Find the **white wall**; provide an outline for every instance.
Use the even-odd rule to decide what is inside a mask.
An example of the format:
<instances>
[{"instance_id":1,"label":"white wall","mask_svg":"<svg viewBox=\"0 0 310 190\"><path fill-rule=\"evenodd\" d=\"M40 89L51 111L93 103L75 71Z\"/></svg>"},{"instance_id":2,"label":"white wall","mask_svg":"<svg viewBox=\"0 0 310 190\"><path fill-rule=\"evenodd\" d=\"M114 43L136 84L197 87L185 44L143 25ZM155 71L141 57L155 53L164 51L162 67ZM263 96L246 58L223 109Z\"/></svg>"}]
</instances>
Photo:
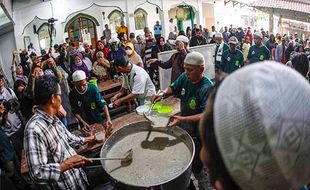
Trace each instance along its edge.
<instances>
[{"instance_id":1,"label":"white wall","mask_svg":"<svg viewBox=\"0 0 310 190\"><path fill-rule=\"evenodd\" d=\"M14 32L12 31L0 36L0 63L3 70L7 78L12 85L13 83L12 76L10 71L12 59L12 51L15 50L16 50Z\"/></svg>"},{"instance_id":2,"label":"white wall","mask_svg":"<svg viewBox=\"0 0 310 190\"><path fill-rule=\"evenodd\" d=\"M140 8L146 11L148 15L147 16L147 25L150 29L152 33L154 33L153 28L153 26L157 23L154 23L158 20L161 23L159 24L163 24L160 20L160 10L157 15L156 10L156 5L154 5L147 3L145 3L141 5L138 4L137 6L133 6L133 9L128 9L133 11L128 12L134 14L134 11ZM135 30L135 26L134 19L132 23L131 23L133 27L131 27L133 32L137 33L135 35L144 34L143 29L139 30Z\"/></svg>"},{"instance_id":3,"label":"white wall","mask_svg":"<svg viewBox=\"0 0 310 190\"><path fill-rule=\"evenodd\" d=\"M15 23L14 30L15 31L16 43L17 48L25 49L23 39L25 35L30 36L31 40L36 48L39 49L38 39L37 34L33 34L33 24L39 27L39 22L36 20L32 22L36 15L39 19L48 19L53 17L59 20L55 23L56 33L56 39L55 43L59 43L63 42L67 35L64 31L65 24L74 16L81 12L85 14L88 14L96 18L100 25L97 29L98 40L99 39L104 28L104 24L109 23L107 16L115 9L119 8L125 13L125 21L131 32L135 32L134 16L134 11L141 6L148 14L148 18L147 22L152 31L152 29L156 21L162 18L162 22L165 36L168 37L168 19L169 21L168 11L172 8L185 1L179 0L148 0L153 4L157 5L163 10L156 14L156 6L148 3L143 3L147 0L95 0L91 1L83 0L55 0L44 2L40 0L29 0L25 1L13 2L13 19ZM201 0L187 0L186 4L193 6L195 10L201 10ZM25 31L28 33L22 34L24 29L27 24L29 24ZM105 12L105 19L102 18L102 12ZM196 19L200 15L196 12ZM201 21L201 19L198 19L194 22ZM141 31L137 31L139 34Z\"/></svg>"},{"instance_id":4,"label":"white wall","mask_svg":"<svg viewBox=\"0 0 310 190\"><path fill-rule=\"evenodd\" d=\"M35 48L37 53L40 53L39 39L38 34L35 34L33 29L33 25L37 25L36 26L37 31L42 24L47 22L47 20L45 19L39 19L38 17L34 18L33 22L29 23L24 29L22 32L21 36L17 38L16 39L20 40L18 41L17 42L18 46L17 44L18 49L24 49L26 48L24 44L24 38L25 36L29 36L30 37L30 41L33 43L34 47Z\"/></svg>"}]
</instances>

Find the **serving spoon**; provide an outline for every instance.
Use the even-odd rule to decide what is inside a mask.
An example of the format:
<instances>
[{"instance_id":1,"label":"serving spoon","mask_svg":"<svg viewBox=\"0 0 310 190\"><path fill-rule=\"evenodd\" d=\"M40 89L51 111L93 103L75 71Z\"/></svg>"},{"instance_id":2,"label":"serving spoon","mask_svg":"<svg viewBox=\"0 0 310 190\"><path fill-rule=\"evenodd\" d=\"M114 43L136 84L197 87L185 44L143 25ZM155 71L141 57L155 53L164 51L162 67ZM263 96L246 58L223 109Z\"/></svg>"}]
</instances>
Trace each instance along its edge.
<instances>
[{"instance_id":1,"label":"serving spoon","mask_svg":"<svg viewBox=\"0 0 310 190\"><path fill-rule=\"evenodd\" d=\"M100 160L121 160L121 162L128 162L132 160L133 151L134 150L130 149L121 157L116 157L100 158L88 158L93 161Z\"/></svg>"}]
</instances>

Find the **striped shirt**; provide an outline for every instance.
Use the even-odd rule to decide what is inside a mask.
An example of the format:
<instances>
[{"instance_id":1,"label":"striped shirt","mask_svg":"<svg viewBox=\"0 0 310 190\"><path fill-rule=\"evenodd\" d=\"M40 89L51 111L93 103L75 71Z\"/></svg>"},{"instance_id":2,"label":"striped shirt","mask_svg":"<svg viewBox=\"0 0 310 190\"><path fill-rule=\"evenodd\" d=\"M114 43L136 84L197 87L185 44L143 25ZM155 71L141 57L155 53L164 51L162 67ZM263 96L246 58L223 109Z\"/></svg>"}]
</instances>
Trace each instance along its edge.
<instances>
[{"instance_id":1,"label":"striped shirt","mask_svg":"<svg viewBox=\"0 0 310 190\"><path fill-rule=\"evenodd\" d=\"M53 118L42 110L37 110L35 115L29 120L25 128L24 145L27 161L27 165L31 179L38 184L45 184L52 189L72 189L81 190L86 189L88 183L86 175L83 170L79 168L75 168L68 170L63 173L60 172L60 163L73 156L77 154L76 153L72 146L78 145L84 143L84 138L75 136L68 131L58 118Z\"/></svg>"}]
</instances>

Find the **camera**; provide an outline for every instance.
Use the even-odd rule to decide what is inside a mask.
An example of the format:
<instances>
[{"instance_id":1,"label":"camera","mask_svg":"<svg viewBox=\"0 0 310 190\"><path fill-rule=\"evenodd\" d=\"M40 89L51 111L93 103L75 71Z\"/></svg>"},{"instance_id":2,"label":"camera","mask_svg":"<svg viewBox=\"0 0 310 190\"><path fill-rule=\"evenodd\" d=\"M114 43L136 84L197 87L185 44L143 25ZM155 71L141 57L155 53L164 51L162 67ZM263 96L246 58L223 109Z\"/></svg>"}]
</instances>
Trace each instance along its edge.
<instances>
[{"instance_id":1,"label":"camera","mask_svg":"<svg viewBox=\"0 0 310 190\"><path fill-rule=\"evenodd\" d=\"M6 112L18 112L18 111L20 107L20 105L17 99L9 99L11 100L0 99L0 104L3 104L4 107Z\"/></svg>"},{"instance_id":2,"label":"camera","mask_svg":"<svg viewBox=\"0 0 310 190\"><path fill-rule=\"evenodd\" d=\"M48 23L49 23L53 24L54 22L58 21L58 20L54 18L50 18L49 20L48 18Z\"/></svg>"},{"instance_id":3,"label":"camera","mask_svg":"<svg viewBox=\"0 0 310 190\"><path fill-rule=\"evenodd\" d=\"M9 112L11 109L12 108L10 102L4 99L0 99L0 105L1 103L4 107L6 112Z\"/></svg>"}]
</instances>

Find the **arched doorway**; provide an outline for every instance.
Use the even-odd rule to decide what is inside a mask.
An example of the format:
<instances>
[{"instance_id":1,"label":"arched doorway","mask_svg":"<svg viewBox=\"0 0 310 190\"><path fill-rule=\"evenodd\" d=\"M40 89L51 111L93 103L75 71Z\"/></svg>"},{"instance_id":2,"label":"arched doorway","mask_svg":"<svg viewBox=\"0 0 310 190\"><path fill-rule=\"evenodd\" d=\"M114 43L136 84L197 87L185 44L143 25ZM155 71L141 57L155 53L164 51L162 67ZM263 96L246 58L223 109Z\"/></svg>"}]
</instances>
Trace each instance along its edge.
<instances>
[{"instance_id":1,"label":"arched doorway","mask_svg":"<svg viewBox=\"0 0 310 190\"><path fill-rule=\"evenodd\" d=\"M135 29L138 30L143 30L147 25L148 27L147 20L147 12L143 9L141 8L137 8L139 9L135 10L134 14L135 24Z\"/></svg>"},{"instance_id":2,"label":"arched doorway","mask_svg":"<svg viewBox=\"0 0 310 190\"><path fill-rule=\"evenodd\" d=\"M115 10L112 11L108 16L111 32L112 36L117 36L116 32L118 28L120 25L121 21L124 21L124 17L125 15L120 11L115 9Z\"/></svg>"},{"instance_id":3,"label":"arched doorway","mask_svg":"<svg viewBox=\"0 0 310 190\"><path fill-rule=\"evenodd\" d=\"M75 45L78 46L79 42L86 42L95 47L95 46L97 39L97 30L96 26L100 26L97 20L91 16L89 15L83 14L81 13L72 18L67 24L65 28L65 29L68 33L68 36Z\"/></svg>"},{"instance_id":4,"label":"arched doorway","mask_svg":"<svg viewBox=\"0 0 310 190\"><path fill-rule=\"evenodd\" d=\"M41 50L44 49L46 50L55 44L50 44L51 41L50 36L50 25L48 23L44 23L38 28L37 32L39 40L39 45ZM53 42L55 42L56 34L56 30L54 27L53 30L52 36Z\"/></svg>"}]
</instances>

